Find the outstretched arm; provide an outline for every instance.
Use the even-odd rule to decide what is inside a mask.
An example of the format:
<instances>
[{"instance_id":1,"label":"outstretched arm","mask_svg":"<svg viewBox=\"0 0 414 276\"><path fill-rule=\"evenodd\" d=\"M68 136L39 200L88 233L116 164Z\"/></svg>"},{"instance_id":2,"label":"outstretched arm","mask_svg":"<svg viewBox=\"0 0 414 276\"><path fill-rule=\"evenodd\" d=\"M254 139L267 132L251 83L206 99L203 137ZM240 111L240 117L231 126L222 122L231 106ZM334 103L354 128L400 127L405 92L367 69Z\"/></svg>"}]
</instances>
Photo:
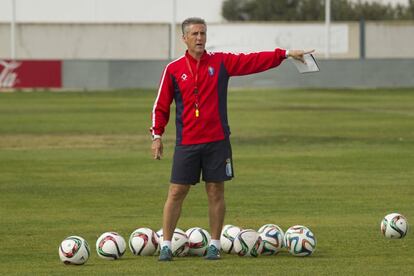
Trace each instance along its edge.
<instances>
[{"instance_id":1,"label":"outstretched arm","mask_svg":"<svg viewBox=\"0 0 414 276\"><path fill-rule=\"evenodd\" d=\"M277 48L273 51L268 51L249 53L245 54L245 53L234 54L230 53L223 53L224 59L224 65L226 69L229 76L239 76L257 73L262 72L275 67L279 65L286 57L286 51L283 49Z\"/></svg>"}]
</instances>

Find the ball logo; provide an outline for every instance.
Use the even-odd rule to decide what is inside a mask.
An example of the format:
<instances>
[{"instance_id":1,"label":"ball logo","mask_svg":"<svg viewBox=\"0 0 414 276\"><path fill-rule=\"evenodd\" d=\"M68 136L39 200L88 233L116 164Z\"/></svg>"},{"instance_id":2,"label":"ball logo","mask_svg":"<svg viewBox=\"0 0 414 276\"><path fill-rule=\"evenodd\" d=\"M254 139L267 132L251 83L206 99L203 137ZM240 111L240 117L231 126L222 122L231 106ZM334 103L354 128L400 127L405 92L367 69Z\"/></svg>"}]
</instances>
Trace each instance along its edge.
<instances>
[{"instance_id":1,"label":"ball logo","mask_svg":"<svg viewBox=\"0 0 414 276\"><path fill-rule=\"evenodd\" d=\"M208 72L210 76L213 76L215 71L213 67L209 66L208 68Z\"/></svg>"}]
</instances>

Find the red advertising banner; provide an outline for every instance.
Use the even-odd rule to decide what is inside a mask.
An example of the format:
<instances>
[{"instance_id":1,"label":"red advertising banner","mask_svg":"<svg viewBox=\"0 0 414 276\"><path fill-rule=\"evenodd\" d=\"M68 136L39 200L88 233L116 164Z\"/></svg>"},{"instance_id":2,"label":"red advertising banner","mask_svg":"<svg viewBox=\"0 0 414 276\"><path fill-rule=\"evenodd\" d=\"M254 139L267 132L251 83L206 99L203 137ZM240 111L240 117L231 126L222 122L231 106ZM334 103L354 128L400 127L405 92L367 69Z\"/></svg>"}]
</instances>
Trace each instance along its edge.
<instances>
[{"instance_id":1,"label":"red advertising banner","mask_svg":"<svg viewBox=\"0 0 414 276\"><path fill-rule=\"evenodd\" d=\"M62 88L62 61L58 60L18 60L14 61L8 60L0 60L0 88Z\"/></svg>"}]
</instances>

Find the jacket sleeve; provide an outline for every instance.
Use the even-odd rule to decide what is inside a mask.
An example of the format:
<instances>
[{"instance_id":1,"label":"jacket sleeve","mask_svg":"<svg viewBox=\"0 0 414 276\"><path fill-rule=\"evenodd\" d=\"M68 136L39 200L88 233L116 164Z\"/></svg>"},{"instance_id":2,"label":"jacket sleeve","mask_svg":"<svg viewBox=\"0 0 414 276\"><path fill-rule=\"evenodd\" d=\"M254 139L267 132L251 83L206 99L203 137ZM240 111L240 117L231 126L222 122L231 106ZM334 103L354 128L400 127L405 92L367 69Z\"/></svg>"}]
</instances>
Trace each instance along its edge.
<instances>
[{"instance_id":1,"label":"jacket sleeve","mask_svg":"<svg viewBox=\"0 0 414 276\"><path fill-rule=\"evenodd\" d=\"M169 120L170 112L170 106L172 102L173 98L173 86L171 77L171 73L169 71L167 66L164 70L163 75L162 75L158 92L157 97L154 104L152 112L152 126L150 129L152 135L162 135Z\"/></svg>"},{"instance_id":2,"label":"jacket sleeve","mask_svg":"<svg viewBox=\"0 0 414 276\"><path fill-rule=\"evenodd\" d=\"M246 54L233 54L229 53L224 55L224 64L229 75L230 76L238 76L245 75L262 72L267 70L278 66L285 58L286 50L277 48L273 51L252 53Z\"/></svg>"}]
</instances>

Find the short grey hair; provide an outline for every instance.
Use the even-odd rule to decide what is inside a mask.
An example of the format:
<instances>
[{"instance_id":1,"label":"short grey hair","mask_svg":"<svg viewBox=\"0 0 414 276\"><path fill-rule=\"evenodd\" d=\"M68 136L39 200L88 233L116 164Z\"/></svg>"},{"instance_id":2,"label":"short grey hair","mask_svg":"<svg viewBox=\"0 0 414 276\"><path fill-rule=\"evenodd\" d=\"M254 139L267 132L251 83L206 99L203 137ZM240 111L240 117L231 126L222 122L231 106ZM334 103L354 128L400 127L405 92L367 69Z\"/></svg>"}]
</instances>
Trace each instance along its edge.
<instances>
[{"instance_id":1,"label":"short grey hair","mask_svg":"<svg viewBox=\"0 0 414 276\"><path fill-rule=\"evenodd\" d=\"M201 24L205 26L206 26L206 23L204 19L197 17L192 17L185 19L182 23L182 34L185 35L187 27L194 24Z\"/></svg>"}]
</instances>

